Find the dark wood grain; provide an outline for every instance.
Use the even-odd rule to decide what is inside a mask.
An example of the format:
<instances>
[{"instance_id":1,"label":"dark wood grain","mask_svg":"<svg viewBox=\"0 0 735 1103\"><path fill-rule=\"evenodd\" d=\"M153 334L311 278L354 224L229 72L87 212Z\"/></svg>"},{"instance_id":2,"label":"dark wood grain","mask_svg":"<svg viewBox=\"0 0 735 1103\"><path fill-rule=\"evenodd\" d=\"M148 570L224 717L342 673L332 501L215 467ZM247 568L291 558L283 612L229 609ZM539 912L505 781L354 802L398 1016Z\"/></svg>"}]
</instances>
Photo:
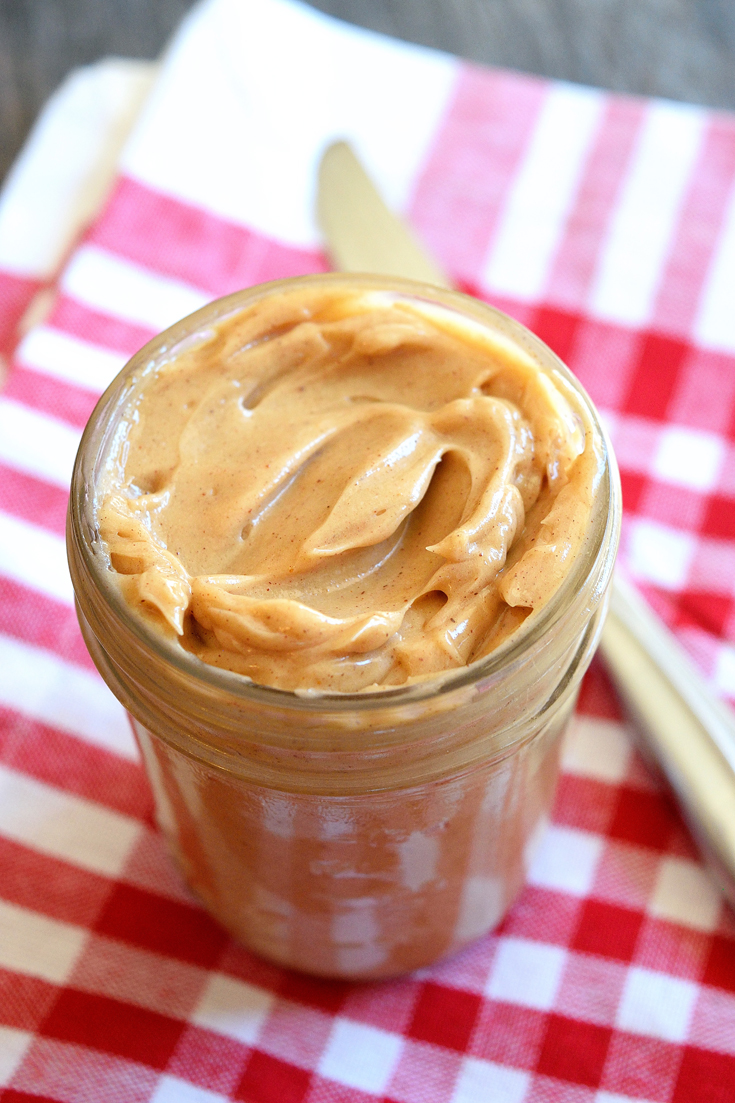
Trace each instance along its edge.
<instances>
[{"instance_id":1,"label":"dark wood grain","mask_svg":"<svg viewBox=\"0 0 735 1103\"><path fill-rule=\"evenodd\" d=\"M735 3L731 0L380 0L310 0L313 6L366 26L449 51L474 60L633 93L659 95L735 109Z\"/></svg>"},{"instance_id":2,"label":"dark wood grain","mask_svg":"<svg viewBox=\"0 0 735 1103\"><path fill-rule=\"evenodd\" d=\"M109 55L156 58L183 15L192 5L193 0L0 0L0 177L6 172L41 106L71 69Z\"/></svg>"},{"instance_id":3,"label":"dark wood grain","mask_svg":"<svg viewBox=\"0 0 735 1103\"><path fill-rule=\"evenodd\" d=\"M633 93L661 95L724 108L735 108L735 0L311 0L313 6L338 17L409 40L440 48L474 60ZM155 58L193 0L0 0L0 177L8 168L41 105L70 69L110 54Z\"/></svg>"}]
</instances>

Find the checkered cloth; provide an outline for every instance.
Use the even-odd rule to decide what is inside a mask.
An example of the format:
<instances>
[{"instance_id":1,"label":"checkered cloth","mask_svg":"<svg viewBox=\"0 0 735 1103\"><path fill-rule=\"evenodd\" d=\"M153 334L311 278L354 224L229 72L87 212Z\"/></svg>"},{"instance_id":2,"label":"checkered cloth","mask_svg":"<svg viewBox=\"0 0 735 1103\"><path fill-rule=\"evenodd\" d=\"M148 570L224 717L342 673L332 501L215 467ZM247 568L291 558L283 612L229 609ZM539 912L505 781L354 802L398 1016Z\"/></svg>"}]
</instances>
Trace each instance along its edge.
<instances>
[{"instance_id":1,"label":"checkered cloth","mask_svg":"<svg viewBox=\"0 0 735 1103\"><path fill-rule=\"evenodd\" d=\"M553 819L533 862L526 888L500 929L451 960L401 980L364 985L315 981L272 966L238 946L194 903L173 870L152 821L151 799L123 713L91 666L76 625L62 546L67 485L80 432L102 388L148 337L211 298L260 280L325 269L312 216L314 171L320 148L328 139L348 135L390 202L404 213L458 284L520 317L555 348L588 387L610 426L622 469L626 511L622 555L628 569L719 691L735 697L735 119L694 107L633 99L478 67L342 26L286 0L206 0L182 26L123 155L115 185L86 234L79 211L51 247L47 217L59 171L72 180L73 142L26 155L0 204L0 333L13 362L0 402L0 1081L0 1101L205 1103L244 1099L253 1103L730 1103L735 1096L735 923L700 862L667 792L634 751L610 686L594 664L568 741ZM18 320L42 283L55 293L51 311L18 342ZM123 109L113 95L81 129L99 140Z\"/></svg>"}]
</instances>

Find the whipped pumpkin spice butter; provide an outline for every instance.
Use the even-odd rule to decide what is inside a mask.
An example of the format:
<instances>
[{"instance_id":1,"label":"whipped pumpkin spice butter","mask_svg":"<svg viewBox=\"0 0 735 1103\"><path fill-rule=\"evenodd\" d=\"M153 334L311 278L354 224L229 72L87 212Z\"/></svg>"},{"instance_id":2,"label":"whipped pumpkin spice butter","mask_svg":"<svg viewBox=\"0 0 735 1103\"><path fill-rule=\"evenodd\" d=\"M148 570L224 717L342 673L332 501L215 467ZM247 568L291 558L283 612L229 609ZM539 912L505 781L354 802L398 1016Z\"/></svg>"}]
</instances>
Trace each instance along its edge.
<instances>
[{"instance_id":1,"label":"whipped pumpkin spice butter","mask_svg":"<svg viewBox=\"0 0 735 1103\"><path fill-rule=\"evenodd\" d=\"M555 785L559 738L598 636L618 536L619 492L613 464L590 401L552 354L523 328L475 300L403 281L335 276L293 280L240 292L193 315L140 351L104 396L85 434L75 472L69 530L70 559L85 637L101 672L132 715L156 798L159 821L190 884L214 914L252 948L283 963L329 976L381 976L408 970L451 951L495 925L517 892Z\"/></svg>"},{"instance_id":2,"label":"whipped pumpkin spice butter","mask_svg":"<svg viewBox=\"0 0 735 1103\"><path fill-rule=\"evenodd\" d=\"M584 406L565 378L540 371L528 351L434 306L371 290L319 285L265 298L220 322L214 333L155 372L131 403L100 487L99 530L129 605L202 659L282 689L353 691L401 684L470 663L490 652L554 594L582 544L604 461L601 441Z\"/></svg>"}]
</instances>

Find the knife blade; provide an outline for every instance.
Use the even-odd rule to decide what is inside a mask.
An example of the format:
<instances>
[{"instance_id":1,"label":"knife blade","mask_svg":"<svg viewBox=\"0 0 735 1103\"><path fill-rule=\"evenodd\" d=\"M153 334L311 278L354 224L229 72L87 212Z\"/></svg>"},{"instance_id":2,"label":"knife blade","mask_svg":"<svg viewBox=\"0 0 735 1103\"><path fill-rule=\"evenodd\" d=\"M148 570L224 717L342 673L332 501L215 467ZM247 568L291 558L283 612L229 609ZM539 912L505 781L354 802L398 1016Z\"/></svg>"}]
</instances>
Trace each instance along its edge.
<instances>
[{"instance_id":1,"label":"knife blade","mask_svg":"<svg viewBox=\"0 0 735 1103\"><path fill-rule=\"evenodd\" d=\"M336 269L410 278L443 287L450 288L450 282L439 267L420 245L405 223L390 211L348 143L341 141L330 145L324 153L319 167L317 217Z\"/></svg>"}]
</instances>

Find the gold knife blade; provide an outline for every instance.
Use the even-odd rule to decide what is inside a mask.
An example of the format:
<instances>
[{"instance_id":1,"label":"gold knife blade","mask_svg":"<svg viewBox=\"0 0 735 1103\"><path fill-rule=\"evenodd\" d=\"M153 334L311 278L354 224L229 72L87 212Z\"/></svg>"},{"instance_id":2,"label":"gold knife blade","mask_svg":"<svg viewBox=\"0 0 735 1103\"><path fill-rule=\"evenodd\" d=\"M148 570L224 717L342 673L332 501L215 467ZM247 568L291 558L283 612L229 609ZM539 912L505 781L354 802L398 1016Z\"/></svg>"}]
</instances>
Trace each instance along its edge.
<instances>
[{"instance_id":1,"label":"gold knife blade","mask_svg":"<svg viewBox=\"0 0 735 1103\"><path fill-rule=\"evenodd\" d=\"M450 282L438 266L418 243L406 225L390 211L349 145L342 140L329 146L323 155L319 170L317 209L317 218L336 269L349 272L365 272L413 279L449 288Z\"/></svg>"}]
</instances>

